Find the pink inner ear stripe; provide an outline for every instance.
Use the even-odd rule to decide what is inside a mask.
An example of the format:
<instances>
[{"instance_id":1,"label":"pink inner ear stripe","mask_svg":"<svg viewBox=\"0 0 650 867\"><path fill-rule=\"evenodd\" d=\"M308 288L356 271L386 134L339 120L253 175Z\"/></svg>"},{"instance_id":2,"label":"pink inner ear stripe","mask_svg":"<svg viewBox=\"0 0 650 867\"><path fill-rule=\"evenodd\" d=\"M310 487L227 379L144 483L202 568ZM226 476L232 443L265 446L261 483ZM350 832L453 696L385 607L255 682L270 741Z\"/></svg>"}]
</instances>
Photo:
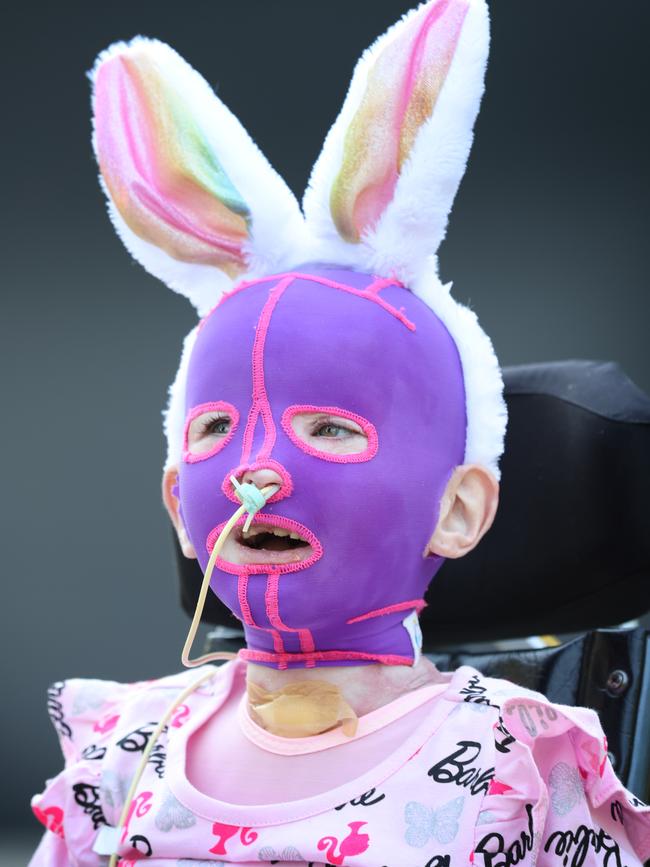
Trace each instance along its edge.
<instances>
[{"instance_id":1,"label":"pink inner ear stripe","mask_svg":"<svg viewBox=\"0 0 650 867\"><path fill-rule=\"evenodd\" d=\"M233 405L224 401L202 403L192 408L189 412L186 419L183 436L183 462L188 463L196 463L211 458L223 449L231 440L239 424L239 413ZM206 412L223 412L229 414L231 421L231 427L227 435L206 452L194 453L189 450L189 431L193 420Z\"/></svg>"},{"instance_id":2,"label":"pink inner ear stripe","mask_svg":"<svg viewBox=\"0 0 650 867\"><path fill-rule=\"evenodd\" d=\"M373 610L362 615L353 618L346 621L347 626L370 619L390 614L407 610L414 610L419 613L426 606L426 602L421 598L416 600L410 600Z\"/></svg>"},{"instance_id":3,"label":"pink inner ear stripe","mask_svg":"<svg viewBox=\"0 0 650 867\"><path fill-rule=\"evenodd\" d=\"M446 11L450 4L450 0L440 0L428 12L414 42L413 48L409 59L404 81L404 86L401 90L399 99L398 110L397 139L401 138L401 133L404 126L404 121L421 71L423 56L431 27L436 23ZM406 158L408 154L400 154L401 161Z\"/></svg>"},{"instance_id":4,"label":"pink inner ear stripe","mask_svg":"<svg viewBox=\"0 0 650 867\"><path fill-rule=\"evenodd\" d=\"M291 441L300 449L306 453L320 459L337 463L356 463L365 462L374 458L378 450L378 435L375 426L360 415L337 407L308 405L295 405L286 409L282 415L281 426ZM317 449L300 439L293 427L292 422L294 416L303 413L321 413L338 416L352 420L360 426L368 439L368 446L363 452L346 454L334 454Z\"/></svg>"}]
</instances>

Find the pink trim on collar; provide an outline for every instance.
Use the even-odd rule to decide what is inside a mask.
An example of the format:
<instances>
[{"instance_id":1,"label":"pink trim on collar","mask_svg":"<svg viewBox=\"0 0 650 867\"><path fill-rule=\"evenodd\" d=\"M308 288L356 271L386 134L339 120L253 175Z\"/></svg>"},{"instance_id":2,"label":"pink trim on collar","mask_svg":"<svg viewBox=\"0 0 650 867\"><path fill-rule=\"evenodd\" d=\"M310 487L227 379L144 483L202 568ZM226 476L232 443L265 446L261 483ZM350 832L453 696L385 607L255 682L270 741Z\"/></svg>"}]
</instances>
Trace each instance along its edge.
<instances>
[{"instance_id":1,"label":"pink trim on collar","mask_svg":"<svg viewBox=\"0 0 650 867\"><path fill-rule=\"evenodd\" d=\"M283 413L281 420L281 426L290 440L300 449L306 453L323 460L339 463L350 463L365 462L374 458L378 450L378 436L375 426L363 417L353 412L333 406L319 406L303 404L289 406ZM344 454L334 454L320 450L303 441L297 434L292 425L292 418L301 413L319 413L334 415L354 421L361 427L368 440L367 448L358 453Z\"/></svg>"},{"instance_id":2,"label":"pink trim on collar","mask_svg":"<svg viewBox=\"0 0 650 867\"><path fill-rule=\"evenodd\" d=\"M243 693L238 710L238 721L242 732L252 743L268 752L286 756L311 754L332 748L369 735L397 720L446 691L450 685L446 682L429 685L403 695L365 715L359 717L357 732L353 738L346 736L340 727L315 736L290 738L275 735L265 730L252 719L248 706L247 694Z\"/></svg>"},{"instance_id":3,"label":"pink trim on collar","mask_svg":"<svg viewBox=\"0 0 650 867\"><path fill-rule=\"evenodd\" d=\"M183 435L183 462L188 463L196 463L211 458L223 449L231 440L239 424L239 412L231 403L223 401L201 403L189 410L185 423ZM200 453L193 453L189 451L188 437L190 426L193 420L203 413L225 411L231 416L231 428L226 436L208 451Z\"/></svg>"},{"instance_id":4,"label":"pink trim on collar","mask_svg":"<svg viewBox=\"0 0 650 867\"><path fill-rule=\"evenodd\" d=\"M238 661L226 663L220 670L225 683L216 685L217 695L213 698L203 695L189 696L188 703L193 709L187 723L179 729L170 729L168 744L167 783L172 793L181 804L200 817L212 821L218 815L220 821L234 825L259 828L268 827L304 819L331 809L374 786L378 786L395 773L430 739L456 706L455 701L449 699L449 693L453 692L452 675L444 675L446 690L434 704L430 712L400 746L367 772L328 791L294 801L257 805L238 805L212 798L195 788L186 776L186 756L188 740L222 705L232 690L235 677L245 677L245 666ZM467 669L463 668L460 675L462 679ZM454 676L458 685L458 672Z\"/></svg>"}]
</instances>

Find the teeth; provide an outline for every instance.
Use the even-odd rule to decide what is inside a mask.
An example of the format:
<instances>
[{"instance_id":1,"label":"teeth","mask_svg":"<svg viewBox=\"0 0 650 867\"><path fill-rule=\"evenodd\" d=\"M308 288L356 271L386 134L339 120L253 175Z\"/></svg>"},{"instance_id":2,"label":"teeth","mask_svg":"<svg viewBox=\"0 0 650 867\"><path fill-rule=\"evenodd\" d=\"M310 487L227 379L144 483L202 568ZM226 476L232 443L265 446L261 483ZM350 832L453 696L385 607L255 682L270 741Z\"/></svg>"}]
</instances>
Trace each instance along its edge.
<instances>
[{"instance_id":1,"label":"teeth","mask_svg":"<svg viewBox=\"0 0 650 867\"><path fill-rule=\"evenodd\" d=\"M253 525L246 531L242 531L243 538L250 538L261 533L270 533L279 537L289 537L295 540L302 540L302 537L298 534L279 527L258 525Z\"/></svg>"}]
</instances>

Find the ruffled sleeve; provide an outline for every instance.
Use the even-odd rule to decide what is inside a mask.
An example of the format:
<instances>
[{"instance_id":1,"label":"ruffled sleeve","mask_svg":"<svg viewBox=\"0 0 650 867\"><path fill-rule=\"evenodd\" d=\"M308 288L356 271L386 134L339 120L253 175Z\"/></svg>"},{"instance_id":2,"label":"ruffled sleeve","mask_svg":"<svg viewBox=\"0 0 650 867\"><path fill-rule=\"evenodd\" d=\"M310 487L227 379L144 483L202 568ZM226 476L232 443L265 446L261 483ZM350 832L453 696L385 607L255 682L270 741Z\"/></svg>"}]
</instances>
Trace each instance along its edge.
<instances>
[{"instance_id":1,"label":"ruffled sleeve","mask_svg":"<svg viewBox=\"0 0 650 867\"><path fill-rule=\"evenodd\" d=\"M46 784L44 791L33 798L31 804L34 815L47 829L40 845L31 860L29 867L98 867L106 861L92 851L98 829L106 822L100 784L101 778L101 766L111 734L118 724L125 701L134 693L142 688L142 684L124 684L94 680L71 680L53 684L48 691L48 712L58 735L65 762L65 769Z\"/></svg>"},{"instance_id":2,"label":"ruffled sleeve","mask_svg":"<svg viewBox=\"0 0 650 867\"><path fill-rule=\"evenodd\" d=\"M540 867L640 867L650 856L650 809L624 788L616 776L607 755L607 744L597 714L590 710L551 704L541 696L521 691L501 701L501 717L496 733L495 773L478 818L474 851L474 864L496 867L502 864L535 864Z\"/></svg>"}]
</instances>

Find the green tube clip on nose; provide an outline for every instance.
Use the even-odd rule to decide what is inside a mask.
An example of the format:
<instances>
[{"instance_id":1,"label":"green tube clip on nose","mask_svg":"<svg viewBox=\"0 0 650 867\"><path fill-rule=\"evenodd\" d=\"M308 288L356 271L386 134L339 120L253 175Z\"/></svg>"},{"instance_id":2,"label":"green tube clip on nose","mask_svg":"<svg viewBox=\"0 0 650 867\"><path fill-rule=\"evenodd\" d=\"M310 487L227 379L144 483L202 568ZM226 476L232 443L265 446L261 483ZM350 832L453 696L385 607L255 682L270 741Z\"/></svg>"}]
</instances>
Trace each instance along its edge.
<instances>
[{"instance_id":1,"label":"green tube clip on nose","mask_svg":"<svg viewBox=\"0 0 650 867\"><path fill-rule=\"evenodd\" d=\"M230 476L236 495L248 513L248 515L243 530L248 531L251 523L257 512L262 509L268 499L279 489L279 485L270 485L261 490L255 485L249 482L241 484L234 476Z\"/></svg>"}]
</instances>

